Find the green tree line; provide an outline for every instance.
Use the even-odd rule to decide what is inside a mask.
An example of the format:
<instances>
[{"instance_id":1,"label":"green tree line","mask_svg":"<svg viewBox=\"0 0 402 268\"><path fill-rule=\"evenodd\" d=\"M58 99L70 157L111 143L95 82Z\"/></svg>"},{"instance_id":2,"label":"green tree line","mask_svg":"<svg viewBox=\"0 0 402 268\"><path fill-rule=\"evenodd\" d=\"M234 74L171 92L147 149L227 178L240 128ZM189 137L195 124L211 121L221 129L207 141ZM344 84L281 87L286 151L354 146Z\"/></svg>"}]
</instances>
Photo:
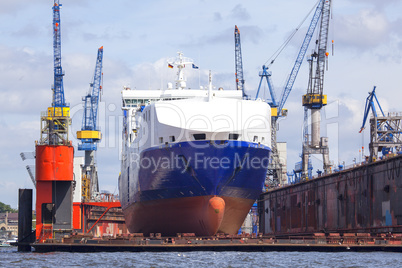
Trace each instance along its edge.
<instances>
[{"instance_id":1,"label":"green tree line","mask_svg":"<svg viewBox=\"0 0 402 268\"><path fill-rule=\"evenodd\" d=\"M18 212L17 210L10 207L10 205L5 204L1 202L0 203L0 213L4 213L8 211L8 212L15 213L13 212Z\"/></svg>"}]
</instances>

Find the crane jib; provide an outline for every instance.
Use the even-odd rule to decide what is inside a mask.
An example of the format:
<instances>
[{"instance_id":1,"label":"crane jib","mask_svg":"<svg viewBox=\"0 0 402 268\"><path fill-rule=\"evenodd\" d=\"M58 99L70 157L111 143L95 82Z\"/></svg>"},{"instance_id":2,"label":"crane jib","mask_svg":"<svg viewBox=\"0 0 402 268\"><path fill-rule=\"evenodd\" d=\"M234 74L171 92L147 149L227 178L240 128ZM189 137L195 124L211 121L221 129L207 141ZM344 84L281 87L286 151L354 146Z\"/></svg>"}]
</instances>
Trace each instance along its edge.
<instances>
[{"instance_id":1,"label":"crane jib","mask_svg":"<svg viewBox=\"0 0 402 268\"><path fill-rule=\"evenodd\" d=\"M281 96L278 110L280 111L282 110L287 99L292 89L298 73L306 53L311 40L314 33L319 20L321 16L324 5L325 0L320 0L317 6L309 27L301 47L293 68L282 93Z\"/></svg>"}]
</instances>

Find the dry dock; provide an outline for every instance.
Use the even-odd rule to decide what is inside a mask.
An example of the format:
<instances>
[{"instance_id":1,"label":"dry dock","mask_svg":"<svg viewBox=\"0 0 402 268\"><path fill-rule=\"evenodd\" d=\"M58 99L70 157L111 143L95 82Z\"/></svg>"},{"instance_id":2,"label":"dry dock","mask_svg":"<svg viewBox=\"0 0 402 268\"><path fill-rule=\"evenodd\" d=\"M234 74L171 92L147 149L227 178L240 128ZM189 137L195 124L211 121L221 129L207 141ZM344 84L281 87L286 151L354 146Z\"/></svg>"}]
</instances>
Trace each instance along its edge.
<instances>
[{"instance_id":1,"label":"dry dock","mask_svg":"<svg viewBox=\"0 0 402 268\"><path fill-rule=\"evenodd\" d=\"M402 155L390 156L372 163L361 165L307 181L272 190L261 195L259 200L260 232L266 235L309 235L320 232L328 234L333 233L368 233L374 235L393 233L402 233Z\"/></svg>"},{"instance_id":2,"label":"dry dock","mask_svg":"<svg viewBox=\"0 0 402 268\"><path fill-rule=\"evenodd\" d=\"M357 235L345 237L338 234L326 236L325 234L320 233L309 237L298 237L278 238L259 235L225 235L210 237L181 236L173 237L161 237L157 235L152 237L143 237L137 234L107 238L97 239L78 235L64 238L62 241L48 241L45 243L37 243L31 244L35 249L36 252L51 252L55 251L76 252L121 252L125 251L134 252L164 252L173 251L177 252L186 251L250 251L258 252L271 251L315 251L330 252L353 251L359 252L376 251L402 252L402 236L398 235L392 235L380 237L373 237L368 234L365 236Z\"/></svg>"}]
</instances>

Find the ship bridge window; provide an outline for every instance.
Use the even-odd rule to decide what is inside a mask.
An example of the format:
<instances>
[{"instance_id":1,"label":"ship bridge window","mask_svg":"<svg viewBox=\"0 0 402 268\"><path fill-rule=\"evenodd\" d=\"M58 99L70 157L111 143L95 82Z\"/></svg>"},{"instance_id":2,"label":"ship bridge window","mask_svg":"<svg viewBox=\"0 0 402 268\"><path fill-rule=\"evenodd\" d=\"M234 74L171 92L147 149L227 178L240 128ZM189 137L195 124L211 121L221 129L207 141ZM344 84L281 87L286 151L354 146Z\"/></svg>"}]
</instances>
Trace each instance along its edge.
<instances>
[{"instance_id":1,"label":"ship bridge window","mask_svg":"<svg viewBox=\"0 0 402 268\"><path fill-rule=\"evenodd\" d=\"M239 136L239 134L235 133L229 133L229 140L238 140Z\"/></svg>"},{"instance_id":2,"label":"ship bridge window","mask_svg":"<svg viewBox=\"0 0 402 268\"><path fill-rule=\"evenodd\" d=\"M258 142L258 136L254 136L253 141L254 142Z\"/></svg>"},{"instance_id":3,"label":"ship bridge window","mask_svg":"<svg viewBox=\"0 0 402 268\"><path fill-rule=\"evenodd\" d=\"M171 142L175 142L175 136L169 136L169 141Z\"/></svg>"},{"instance_id":4,"label":"ship bridge window","mask_svg":"<svg viewBox=\"0 0 402 268\"><path fill-rule=\"evenodd\" d=\"M205 140L206 138L206 134L205 133L201 133L199 134L193 134L195 140Z\"/></svg>"},{"instance_id":5,"label":"ship bridge window","mask_svg":"<svg viewBox=\"0 0 402 268\"><path fill-rule=\"evenodd\" d=\"M163 137L159 137L159 143L163 143Z\"/></svg>"}]
</instances>

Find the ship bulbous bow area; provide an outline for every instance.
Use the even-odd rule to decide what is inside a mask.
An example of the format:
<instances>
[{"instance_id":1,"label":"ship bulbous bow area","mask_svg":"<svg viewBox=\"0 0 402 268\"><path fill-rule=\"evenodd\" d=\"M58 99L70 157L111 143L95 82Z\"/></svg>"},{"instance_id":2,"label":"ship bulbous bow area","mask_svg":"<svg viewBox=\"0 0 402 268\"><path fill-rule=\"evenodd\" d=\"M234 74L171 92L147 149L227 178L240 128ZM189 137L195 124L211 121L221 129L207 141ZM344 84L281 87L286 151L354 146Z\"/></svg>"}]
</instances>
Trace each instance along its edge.
<instances>
[{"instance_id":1,"label":"ship bulbous bow area","mask_svg":"<svg viewBox=\"0 0 402 268\"><path fill-rule=\"evenodd\" d=\"M150 233L160 233L164 236L175 236L179 233L194 233L198 236L211 236L216 234L222 222L225 210L225 202L221 197L213 196L198 196L194 197L176 198L169 199L149 201L131 204L126 210L125 214L130 218L127 219L134 224L128 226L130 232L141 233L148 237ZM132 220L130 217L136 217Z\"/></svg>"}]
</instances>

